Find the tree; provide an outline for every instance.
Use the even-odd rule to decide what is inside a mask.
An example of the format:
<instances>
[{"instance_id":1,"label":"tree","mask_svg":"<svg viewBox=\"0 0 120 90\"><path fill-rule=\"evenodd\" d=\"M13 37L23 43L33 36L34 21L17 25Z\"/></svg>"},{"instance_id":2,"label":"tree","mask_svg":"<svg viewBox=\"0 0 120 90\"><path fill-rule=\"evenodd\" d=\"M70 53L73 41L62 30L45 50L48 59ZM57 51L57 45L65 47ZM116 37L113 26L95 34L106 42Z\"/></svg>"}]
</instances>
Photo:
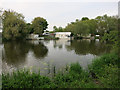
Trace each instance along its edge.
<instances>
[{"instance_id":1,"label":"tree","mask_svg":"<svg viewBox=\"0 0 120 90\"><path fill-rule=\"evenodd\" d=\"M30 34L34 32L32 26L32 24L30 23L26 23L26 27L25 28L28 34Z\"/></svg>"},{"instance_id":2,"label":"tree","mask_svg":"<svg viewBox=\"0 0 120 90\"><path fill-rule=\"evenodd\" d=\"M88 24L89 28L89 33L91 34L95 34L93 35L97 34L97 21L94 19L92 19L85 22Z\"/></svg>"},{"instance_id":3,"label":"tree","mask_svg":"<svg viewBox=\"0 0 120 90\"><path fill-rule=\"evenodd\" d=\"M57 29L57 27L55 26L53 26L53 30L56 31Z\"/></svg>"},{"instance_id":4,"label":"tree","mask_svg":"<svg viewBox=\"0 0 120 90\"><path fill-rule=\"evenodd\" d=\"M46 19L39 17L37 17L35 18L34 19L32 22L32 25L33 31L36 35L37 34L41 35L44 31L45 30L47 29L48 24L46 20Z\"/></svg>"},{"instance_id":5,"label":"tree","mask_svg":"<svg viewBox=\"0 0 120 90\"><path fill-rule=\"evenodd\" d=\"M88 17L84 17L80 20L85 21L90 19Z\"/></svg>"},{"instance_id":6,"label":"tree","mask_svg":"<svg viewBox=\"0 0 120 90\"><path fill-rule=\"evenodd\" d=\"M3 36L2 34L3 38L3 39L10 40L12 40L21 39L25 37L27 32L26 32L25 28L25 24L24 17L23 15L18 13L11 10L5 11L7 10L5 10L2 15L3 27L3 34L2 32Z\"/></svg>"},{"instance_id":7,"label":"tree","mask_svg":"<svg viewBox=\"0 0 120 90\"><path fill-rule=\"evenodd\" d=\"M88 24L87 23L82 21L82 22L77 23L75 27L76 27L76 31L75 29L76 32L74 33L81 35L79 36L85 35L89 34L88 33L89 28L88 30Z\"/></svg>"},{"instance_id":8,"label":"tree","mask_svg":"<svg viewBox=\"0 0 120 90\"><path fill-rule=\"evenodd\" d=\"M97 30L100 35L103 36L106 31L108 30L107 23L102 16L98 16L97 18L96 16L97 26Z\"/></svg>"},{"instance_id":9,"label":"tree","mask_svg":"<svg viewBox=\"0 0 120 90\"><path fill-rule=\"evenodd\" d=\"M72 23L67 25L64 30L66 31L70 31L71 32L76 36L77 35L81 36L82 35L87 35L89 30L88 23L87 25L86 21L82 21L76 20L76 22L72 22Z\"/></svg>"},{"instance_id":10,"label":"tree","mask_svg":"<svg viewBox=\"0 0 120 90\"><path fill-rule=\"evenodd\" d=\"M55 25L53 28L55 32L63 32L64 30L62 27L58 27L58 29Z\"/></svg>"}]
</instances>

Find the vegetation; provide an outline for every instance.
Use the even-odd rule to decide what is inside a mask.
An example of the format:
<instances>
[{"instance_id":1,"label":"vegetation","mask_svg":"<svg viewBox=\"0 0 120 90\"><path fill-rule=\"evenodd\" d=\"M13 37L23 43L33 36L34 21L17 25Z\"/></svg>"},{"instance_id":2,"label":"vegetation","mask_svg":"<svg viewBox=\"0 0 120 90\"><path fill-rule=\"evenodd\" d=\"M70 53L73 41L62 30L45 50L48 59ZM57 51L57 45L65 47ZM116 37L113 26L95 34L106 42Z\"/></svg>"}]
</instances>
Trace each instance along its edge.
<instances>
[{"instance_id":1,"label":"vegetation","mask_svg":"<svg viewBox=\"0 0 120 90\"><path fill-rule=\"evenodd\" d=\"M5 10L2 16L3 22L3 31L2 35L3 33L2 37L3 39L10 40L14 40L24 38L26 34L27 33L25 29L25 25L24 16L23 15L13 11L8 10L8 11Z\"/></svg>"},{"instance_id":2,"label":"vegetation","mask_svg":"<svg viewBox=\"0 0 120 90\"><path fill-rule=\"evenodd\" d=\"M44 31L45 30L46 30L48 25L47 21L43 18L39 17L33 18L35 19L31 22L33 23L26 23L24 19L24 16L21 14L11 10L5 10L2 15L3 28L2 39L5 40L16 40L25 39L27 35L33 33L41 35Z\"/></svg>"},{"instance_id":3,"label":"vegetation","mask_svg":"<svg viewBox=\"0 0 120 90\"><path fill-rule=\"evenodd\" d=\"M119 78L119 74L118 76L119 72L119 66L118 68L119 64L118 64L120 59L117 54L113 53L115 54L108 54L101 57L93 61L92 65L89 66L90 73L92 74L94 78L96 78L97 81L98 79L102 86L103 86L107 88L119 88L120 81Z\"/></svg>"},{"instance_id":4,"label":"vegetation","mask_svg":"<svg viewBox=\"0 0 120 90\"><path fill-rule=\"evenodd\" d=\"M53 36L44 36L44 39L47 40L57 40L60 39Z\"/></svg>"},{"instance_id":5,"label":"vegetation","mask_svg":"<svg viewBox=\"0 0 120 90\"><path fill-rule=\"evenodd\" d=\"M71 64L69 69L68 67L64 73L59 73L54 75L54 77L41 76L40 73L35 73L28 70L22 70L14 72L11 74L2 74L2 81L3 89L8 88L120 88L119 83L120 85L120 81L118 76L119 72L119 67L118 69L120 57L119 56L118 50L120 50L120 44L118 28L119 30L120 28L118 25L120 24L120 18L119 20L117 16L109 16L105 15L103 16L99 16L94 19L90 19L86 17L84 17L80 20L76 19L76 21L69 24L64 28L54 26L54 32L71 31L74 36L79 37L86 36L90 34L94 36L94 35L99 34L100 36L101 41L106 42L104 41L110 42L110 45L113 46L112 53L104 55L94 60L87 70L83 70L80 65L79 63ZM23 15L13 11L9 10L7 11L5 10L2 16L3 22L3 39L6 40L16 40L23 39L29 34L33 33L41 35L48 25L47 21L43 18L39 17L37 17L31 22L33 23L27 23L24 21L24 17ZM44 45L44 49L42 43L37 45L28 44L30 45L26 47L25 46L26 51L22 53L20 49L24 49L25 48L19 46L19 42L16 47L12 42L9 46L6 42L4 45L5 49L6 57L10 57L10 62L11 60L15 60L16 62L20 61L21 63L20 57L18 60L17 54L22 56L22 58L24 58L29 49L33 50L36 57L41 58L45 56L43 55L47 55L48 49ZM86 52L79 50L80 52L77 51L80 44L78 45L73 42L71 46L74 50L75 49L78 54L82 52L84 52L85 55L87 53ZM55 39L57 38L46 36L45 39ZM91 52L92 48L88 51ZM8 49L11 49L9 53ZM16 53L16 49L17 51L19 53ZM93 53L97 54L98 53L94 52ZM93 49L93 51L97 50ZM14 57L16 54L16 58ZM102 51L101 47L100 48Z\"/></svg>"},{"instance_id":6,"label":"vegetation","mask_svg":"<svg viewBox=\"0 0 120 90\"><path fill-rule=\"evenodd\" d=\"M45 30L46 30L48 25L47 21L43 18L39 17L36 17L32 22L33 33L41 35L44 31Z\"/></svg>"},{"instance_id":7,"label":"vegetation","mask_svg":"<svg viewBox=\"0 0 120 90\"><path fill-rule=\"evenodd\" d=\"M119 84L120 82L118 74L119 70L118 66L118 62L120 59L117 54L108 54L94 60L93 59L93 63L89 66L89 70L87 71L82 69L79 63L75 63L70 65L70 68L66 69L66 72L62 73L64 74L60 73L56 74L54 77L50 78L51 77L42 76L38 73L31 72L28 70L23 70L15 72L14 71L11 75L9 74L3 74L2 81L3 89L8 88L120 88Z\"/></svg>"},{"instance_id":8,"label":"vegetation","mask_svg":"<svg viewBox=\"0 0 120 90\"><path fill-rule=\"evenodd\" d=\"M87 35L96 36L94 35L98 34L100 35L100 39L102 39L102 41L111 41L112 38L116 36L117 33L118 35L118 23L120 20L119 18L118 20L118 16L110 16L104 15L102 16L98 16L94 19L89 19L88 17L84 17L80 20L78 19L77 18L75 22L68 23L68 24L65 28L59 27L54 26L53 29L54 29L53 33L56 32L63 32L65 31L72 32L72 36L74 35L75 38L80 38L80 39L84 36L89 36ZM35 17L31 23L26 23L23 15L11 10L5 10L2 15L3 25L3 40L10 40L25 39L27 35L33 33L37 34L42 35L43 31L47 29L48 25L47 20L41 17Z\"/></svg>"},{"instance_id":9,"label":"vegetation","mask_svg":"<svg viewBox=\"0 0 120 90\"><path fill-rule=\"evenodd\" d=\"M53 28L54 29L53 32L63 32L64 31L62 27L58 27L58 29L55 25Z\"/></svg>"},{"instance_id":10,"label":"vegetation","mask_svg":"<svg viewBox=\"0 0 120 90\"><path fill-rule=\"evenodd\" d=\"M91 36L95 36L96 34L100 35L100 39L104 38L104 35L106 38L106 34L109 34L113 32L117 32L118 30L118 16L110 16L105 15L101 16L98 16L94 19L89 19L88 17L84 17L80 20L78 19L77 18L75 22L68 23L68 24L65 28L59 27L58 28L55 26L53 27L54 31L55 32L59 32L68 31L73 32L71 33L75 36L73 37L81 37L91 35ZM108 40L110 39L105 39Z\"/></svg>"},{"instance_id":11,"label":"vegetation","mask_svg":"<svg viewBox=\"0 0 120 90\"><path fill-rule=\"evenodd\" d=\"M26 23L25 28L26 29L28 34L30 34L34 33L34 31L31 23Z\"/></svg>"}]
</instances>

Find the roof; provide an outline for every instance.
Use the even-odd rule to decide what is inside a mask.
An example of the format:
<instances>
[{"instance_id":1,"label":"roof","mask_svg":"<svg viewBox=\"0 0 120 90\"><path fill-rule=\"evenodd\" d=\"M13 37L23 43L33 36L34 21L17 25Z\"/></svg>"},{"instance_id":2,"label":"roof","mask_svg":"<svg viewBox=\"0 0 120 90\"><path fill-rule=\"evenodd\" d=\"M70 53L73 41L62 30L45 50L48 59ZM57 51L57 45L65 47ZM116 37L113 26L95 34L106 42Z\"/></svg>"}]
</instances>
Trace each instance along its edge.
<instances>
[{"instance_id":1,"label":"roof","mask_svg":"<svg viewBox=\"0 0 120 90\"><path fill-rule=\"evenodd\" d=\"M54 34L71 34L71 32L57 32Z\"/></svg>"}]
</instances>

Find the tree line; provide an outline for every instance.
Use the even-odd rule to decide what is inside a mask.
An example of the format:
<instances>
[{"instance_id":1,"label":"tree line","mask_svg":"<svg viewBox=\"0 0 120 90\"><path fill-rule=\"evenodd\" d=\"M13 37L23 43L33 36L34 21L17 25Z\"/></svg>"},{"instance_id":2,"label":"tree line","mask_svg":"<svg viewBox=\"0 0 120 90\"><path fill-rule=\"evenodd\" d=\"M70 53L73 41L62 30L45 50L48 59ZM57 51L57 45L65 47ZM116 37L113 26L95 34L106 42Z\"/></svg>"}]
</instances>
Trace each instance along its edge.
<instances>
[{"instance_id":1,"label":"tree line","mask_svg":"<svg viewBox=\"0 0 120 90\"><path fill-rule=\"evenodd\" d=\"M114 35L112 34L117 34L118 32L118 21L120 21L118 18L118 16L110 16L105 15L101 16L98 16L94 19L90 19L87 17L83 17L81 20L77 19L76 18L75 22L68 23L66 27L65 28L59 27L54 26L53 28L55 32L63 32L65 31L72 32L74 36L86 36L90 34L93 35L97 35L97 34L101 36L101 37L105 36L107 37L102 38L108 40L109 40L111 36L111 34Z\"/></svg>"},{"instance_id":2,"label":"tree line","mask_svg":"<svg viewBox=\"0 0 120 90\"><path fill-rule=\"evenodd\" d=\"M83 36L92 35L90 36L100 35L99 39L100 39L101 42L110 42L110 46L111 44L114 49L114 51L115 51L119 52L120 50L120 30L119 32L120 28L120 18L116 15L117 16L112 16L104 15L102 16L98 16L94 19L90 19L87 17L83 17L81 20L77 19L76 18L75 22L68 23L66 27L65 28L59 27L54 26L54 28L53 26L54 32L72 32L72 34L73 36L78 38Z\"/></svg>"},{"instance_id":3,"label":"tree line","mask_svg":"<svg viewBox=\"0 0 120 90\"><path fill-rule=\"evenodd\" d=\"M100 35L102 40L105 41L116 41L118 38L118 31L120 20L118 17L119 16L109 16L105 15L101 16L98 16L94 19L90 19L87 17L83 17L81 20L77 19L76 18L75 22L68 23L66 27L65 28L53 26L54 31L52 32L59 32L68 31L73 33L71 34L78 37L85 36L86 36L90 34L93 35L99 34ZM48 25L48 24L47 20L41 17L36 17L30 22L32 23L25 23L27 22L23 19L25 18L23 15L12 10L4 10L3 14L2 15L3 31L2 36L3 40L10 40L25 39L25 38L27 35L32 33L42 35L43 31L47 29Z\"/></svg>"},{"instance_id":4,"label":"tree line","mask_svg":"<svg viewBox=\"0 0 120 90\"><path fill-rule=\"evenodd\" d=\"M24 39L27 35L32 33L41 35L42 34L44 30L46 30L48 26L48 22L46 21L47 20L41 17L35 17L32 21L31 23L26 23L24 19L25 17L23 15L12 10L4 10L3 14L2 15L3 30L2 35L3 40L13 40Z\"/></svg>"}]
</instances>

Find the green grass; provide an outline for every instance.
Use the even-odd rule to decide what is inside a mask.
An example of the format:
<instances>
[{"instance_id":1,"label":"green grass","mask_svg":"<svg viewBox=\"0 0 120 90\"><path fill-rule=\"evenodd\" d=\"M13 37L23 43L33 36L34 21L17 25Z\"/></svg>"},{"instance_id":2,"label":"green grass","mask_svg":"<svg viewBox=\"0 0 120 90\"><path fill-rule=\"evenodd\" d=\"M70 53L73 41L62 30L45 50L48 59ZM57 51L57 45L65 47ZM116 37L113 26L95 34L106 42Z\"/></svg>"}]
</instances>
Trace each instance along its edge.
<instances>
[{"instance_id":1,"label":"green grass","mask_svg":"<svg viewBox=\"0 0 120 90\"><path fill-rule=\"evenodd\" d=\"M117 63L120 59L119 59L117 54L108 54L94 60L93 61L91 65L89 65L89 67L88 71L82 69L79 63L75 63L71 64L69 68L67 66L67 70L64 74L60 73L56 74L54 77L50 78L51 77L42 76L38 73L32 73L28 70L23 70L15 72L12 73L12 75L8 74L7 75L3 74L2 77L2 85L3 89L6 88L120 88L119 84L120 84L119 78L118 75L119 70L118 65Z\"/></svg>"},{"instance_id":2,"label":"green grass","mask_svg":"<svg viewBox=\"0 0 120 90\"><path fill-rule=\"evenodd\" d=\"M44 36L44 39L47 40L57 40L60 39L53 36Z\"/></svg>"}]
</instances>

